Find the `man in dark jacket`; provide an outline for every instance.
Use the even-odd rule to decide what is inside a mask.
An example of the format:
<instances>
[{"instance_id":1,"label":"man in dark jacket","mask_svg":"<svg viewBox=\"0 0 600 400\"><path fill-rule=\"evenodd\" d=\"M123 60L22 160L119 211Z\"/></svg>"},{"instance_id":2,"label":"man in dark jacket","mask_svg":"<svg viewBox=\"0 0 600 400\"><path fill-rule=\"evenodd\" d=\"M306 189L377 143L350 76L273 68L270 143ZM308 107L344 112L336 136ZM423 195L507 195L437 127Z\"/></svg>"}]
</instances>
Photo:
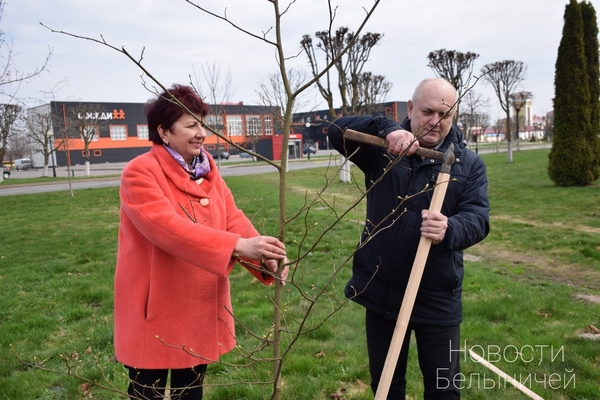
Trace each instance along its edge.
<instances>
[{"instance_id":1,"label":"man in dark jacket","mask_svg":"<svg viewBox=\"0 0 600 400\"><path fill-rule=\"evenodd\" d=\"M353 275L345 289L346 296L366 308L366 330L372 389L376 392L421 235L432 240L432 244L390 389L388 398L396 400L405 398L405 378L410 334L414 331L417 342L419 363L424 379L424 399L456 399L460 397L459 376L460 323L462 319L463 250L483 240L489 232L489 204L487 190L486 168L479 156L465 148L459 128L452 123L458 94L453 86L443 79L433 78L420 82L408 104L408 118L400 124L384 117L360 116L343 117L333 121L328 130L329 139L337 151L346 156L364 172L367 195L366 223L353 261ZM444 152L454 144L455 161L451 169L451 177L441 212L429 214L428 210L441 164L439 160L420 157L414 153L419 146ZM386 149L343 140L343 131L348 128L386 138L390 146Z\"/></svg>"}]
</instances>

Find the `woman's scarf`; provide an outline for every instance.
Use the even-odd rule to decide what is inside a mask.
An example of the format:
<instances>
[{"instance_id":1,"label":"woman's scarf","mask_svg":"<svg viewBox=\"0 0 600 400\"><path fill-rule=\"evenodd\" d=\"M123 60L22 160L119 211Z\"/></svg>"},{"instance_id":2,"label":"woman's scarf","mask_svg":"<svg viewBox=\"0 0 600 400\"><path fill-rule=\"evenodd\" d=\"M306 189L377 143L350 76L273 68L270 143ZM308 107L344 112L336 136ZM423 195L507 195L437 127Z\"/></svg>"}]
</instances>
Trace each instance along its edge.
<instances>
[{"instance_id":1,"label":"woman's scarf","mask_svg":"<svg viewBox=\"0 0 600 400\"><path fill-rule=\"evenodd\" d=\"M165 148L184 170L190 175L191 179L196 180L207 175L210 171L210 164L206 153L204 149L201 149L201 153L193 159L191 164L187 164L181 155L169 147L164 145Z\"/></svg>"}]
</instances>

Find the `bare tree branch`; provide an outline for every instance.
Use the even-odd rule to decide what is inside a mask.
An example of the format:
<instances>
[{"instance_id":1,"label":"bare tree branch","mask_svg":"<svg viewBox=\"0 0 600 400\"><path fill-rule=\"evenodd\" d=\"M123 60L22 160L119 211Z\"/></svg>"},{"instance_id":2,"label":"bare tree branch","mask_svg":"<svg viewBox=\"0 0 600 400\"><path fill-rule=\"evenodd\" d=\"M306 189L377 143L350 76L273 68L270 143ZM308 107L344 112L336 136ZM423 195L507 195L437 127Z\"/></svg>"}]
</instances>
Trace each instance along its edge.
<instances>
[{"instance_id":1,"label":"bare tree branch","mask_svg":"<svg viewBox=\"0 0 600 400\"><path fill-rule=\"evenodd\" d=\"M13 63L14 59L18 54L13 51L13 46L12 42L9 44L4 42L3 35L0 31L0 45L5 44L7 51L5 55L0 55L0 59L3 63L3 65L0 69L0 93L6 94L4 88L6 86L16 83L20 83L28 81L40 75L43 71L47 70L52 54L52 48L49 48L48 53L41 66L36 68L32 71L28 72L21 71L17 69L13 69Z\"/></svg>"},{"instance_id":2,"label":"bare tree branch","mask_svg":"<svg viewBox=\"0 0 600 400\"><path fill-rule=\"evenodd\" d=\"M517 88L526 77L527 65L520 61L508 60L497 62L484 65L481 70L484 81L491 85L499 101L501 107L504 111L506 115L506 134L508 162L512 162L511 132L510 125L511 94L514 93Z\"/></svg>"},{"instance_id":3,"label":"bare tree branch","mask_svg":"<svg viewBox=\"0 0 600 400\"><path fill-rule=\"evenodd\" d=\"M459 51L453 50L440 49L429 53L428 56L429 62L427 66L431 68L437 76L445 79L451 83L455 88L460 98L467 85L472 73L475 60L479 57L479 54L472 52L463 53ZM455 115L456 120L460 120L459 105L458 103Z\"/></svg>"}]
</instances>

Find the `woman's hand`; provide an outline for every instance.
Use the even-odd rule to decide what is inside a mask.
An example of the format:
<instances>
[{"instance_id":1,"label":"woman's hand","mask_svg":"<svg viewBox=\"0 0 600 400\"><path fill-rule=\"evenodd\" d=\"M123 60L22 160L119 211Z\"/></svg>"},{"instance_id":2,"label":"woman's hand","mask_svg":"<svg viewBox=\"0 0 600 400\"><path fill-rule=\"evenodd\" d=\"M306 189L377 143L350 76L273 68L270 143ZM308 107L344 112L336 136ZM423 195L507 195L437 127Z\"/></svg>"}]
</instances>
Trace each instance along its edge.
<instances>
[{"instance_id":1,"label":"woman's hand","mask_svg":"<svg viewBox=\"0 0 600 400\"><path fill-rule=\"evenodd\" d=\"M265 260L270 259L277 260L282 259L286 256L285 245L275 237L265 236L258 236L251 238L240 238L236 244L234 251L234 255L253 260Z\"/></svg>"},{"instance_id":2,"label":"woman's hand","mask_svg":"<svg viewBox=\"0 0 600 400\"><path fill-rule=\"evenodd\" d=\"M275 237L265 236L258 236L251 238L240 238L236 244L234 251L234 256L245 258L251 260L260 260L265 269L274 275L278 270L278 261L282 259L285 266L281 274L281 284L285 285L289 269L288 265L289 261L286 256L285 245Z\"/></svg>"},{"instance_id":3,"label":"woman's hand","mask_svg":"<svg viewBox=\"0 0 600 400\"><path fill-rule=\"evenodd\" d=\"M281 274L281 283L284 287L285 286L289 270L289 261L287 257L284 257L283 260L284 268ZM278 268L278 260L274 260L270 259L272 260L265 260L264 263L264 267L269 271L274 274L277 272Z\"/></svg>"}]
</instances>

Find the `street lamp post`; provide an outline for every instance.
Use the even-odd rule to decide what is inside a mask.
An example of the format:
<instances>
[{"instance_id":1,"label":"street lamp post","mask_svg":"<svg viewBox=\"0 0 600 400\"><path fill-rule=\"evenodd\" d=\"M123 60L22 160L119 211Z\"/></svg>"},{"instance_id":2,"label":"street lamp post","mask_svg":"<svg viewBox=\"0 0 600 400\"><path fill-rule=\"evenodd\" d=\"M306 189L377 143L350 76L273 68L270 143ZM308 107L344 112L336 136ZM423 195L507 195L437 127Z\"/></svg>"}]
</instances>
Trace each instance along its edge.
<instances>
[{"instance_id":1,"label":"street lamp post","mask_svg":"<svg viewBox=\"0 0 600 400\"><path fill-rule=\"evenodd\" d=\"M302 138L304 139L304 146L309 146L310 144L310 130L311 124L310 122L306 122L305 124L306 130L305 129L306 134L306 138ZM310 160L310 151L307 152L308 160ZM303 152L303 149L302 150Z\"/></svg>"},{"instance_id":2,"label":"street lamp post","mask_svg":"<svg viewBox=\"0 0 600 400\"><path fill-rule=\"evenodd\" d=\"M56 172L55 153L53 140L54 141L53 137L53 132L49 131L47 134L49 140L48 141L48 146L50 147L49 152L52 163L52 165L53 177L56 178L57 177Z\"/></svg>"},{"instance_id":3,"label":"street lamp post","mask_svg":"<svg viewBox=\"0 0 600 400\"><path fill-rule=\"evenodd\" d=\"M304 142L309 144L310 142L310 130L311 124L310 122L306 122L305 125L306 138L304 138Z\"/></svg>"}]
</instances>

